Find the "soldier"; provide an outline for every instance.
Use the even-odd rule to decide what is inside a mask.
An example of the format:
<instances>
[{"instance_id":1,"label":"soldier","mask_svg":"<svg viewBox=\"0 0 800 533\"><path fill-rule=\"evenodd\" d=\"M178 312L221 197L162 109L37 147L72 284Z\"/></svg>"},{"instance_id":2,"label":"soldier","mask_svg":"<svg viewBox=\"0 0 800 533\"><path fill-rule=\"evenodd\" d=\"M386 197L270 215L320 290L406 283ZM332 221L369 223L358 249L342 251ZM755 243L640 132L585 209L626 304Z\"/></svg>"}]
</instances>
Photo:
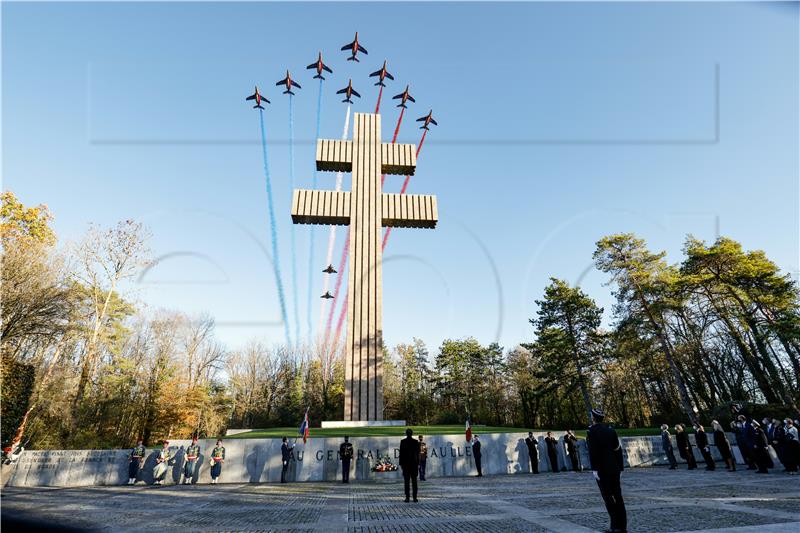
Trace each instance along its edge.
<instances>
[{"instance_id":1,"label":"soldier","mask_svg":"<svg viewBox=\"0 0 800 533\"><path fill-rule=\"evenodd\" d=\"M135 447L131 451L129 458L129 478L128 485L134 485L138 476L139 469L141 468L146 453L146 449L143 443L142 439L138 439Z\"/></svg>"},{"instance_id":2,"label":"soldier","mask_svg":"<svg viewBox=\"0 0 800 533\"><path fill-rule=\"evenodd\" d=\"M551 467L552 472L556 473L560 470L558 470L557 448L558 443L557 439L553 436L551 432L547 432L545 439L547 453Z\"/></svg>"},{"instance_id":3,"label":"soldier","mask_svg":"<svg viewBox=\"0 0 800 533\"><path fill-rule=\"evenodd\" d=\"M350 464L354 454L353 445L349 441L349 437L345 435L344 442L340 445L339 454L340 459L342 462L342 483L349 483Z\"/></svg>"},{"instance_id":4,"label":"soldier","mask_svg":"<svg viewBox=\"0 0 800 533\"><path fill-rule=\"evenodd\" d=\"M669 433L667 424L662 424L661 426L662 434L661 432L662 446L663 450L667 457L670 463L670 470L674 470L677 469L677 461L674 455L673 446L672 447L671 437Z\"/></svg>"},{"instance_id":5,"label":"soldier","mask_svg":"<svg viewBox=\"0 0 800 533\"><path fill-rule=\"evenodd\" d=\"M532 474L539 474L539 457L538 442L536 438L534 437L532 432L529 432L527 437L525 441L528 451Z\"/></svg>"},{"instance_id":6,"label":"soldier","mask_svg":"<svg viewBox=\"0 0 800 533\"><path fill-rule=\"evenodd\" d=\"M163 440L162 449L157 452L156 464L153 469L154 485L161 485L167 473L169 463L172 458L172 455L169 449L169 441Z\"/></svg>"},{"instance_id":7,"label":"soldier","mask_svg":"<svg viewBox=\"0 0 800 533\"><path fill-rule=\"evenodd\" d=\"M700 451L706 465L705 469L709 471L715 470L715 462L710 452L710 448L708 438L703 426L699 424L694 426L695 430L695 438L696 444Z\"/></svg>"},{"instance_id":8,"label":"soldier","mask_svg":"<svg viewBox=\"0 0 800 533\"><path fill-rule=\"evenodd\" d=\"M683 425L677 424L674 428L676 432L676 440L680 456L687 461L687 465L689 470L697 469L697 465L693 453L693 447L688 438Z\"/></svg>"},{"instance_id":9,"label":"soldier","mask_svg":"<svg viewBox=\"0 0 800 533\"><path fill-rule=\"evenodd\" d=\"M225 458L225 454L226 452L222 439L217 439L215 448L212 450L210 459L212 484L217 484L219 478L221 474L222 468Z\"/></svg>"},{"instance_id":10,"label":"soldier","mask_svg":"<svg viewBox=\"0 0 800 533\"><path fill-rule=\"evenodd\" d=\"M428 456L428 452L427 445L423 440L423 436L419 435L418 439L420 444L419 467L419 477L420 481L426 481L426 465Z\"/></svg>"},{"instance_id":11,"label":"soldier","mask_svg":"<svg viewBox=\"0 0 800 533\"><path fill-rule=\"evenodd\" d=\"M292 458L292 451L295 445L289 445L287 437L284 436L282 439L282 444L281 448L282 460L281 483L286 483L286 476L288 469L290 461Z\"/></svg>"},{"instance_id":12,"label":"soldier","mask_svg":"<svg viewBox=\"0 0 800 533\"><path fill-rule=\"evenodd\" d=\"M603 423L605 416L600 409L592 409L592 423L587 434L587 446L589 450L590 464L609 515L611 526L610 531L621 533L627 531L627 519L625 507L621 492L620 474L623 469L623 463L621 445L615 430L610 426Z\"/></svg>"},{"instance_id":13,"label":"soldier","mask_svg":"<svg viewBox=\"0 0 800 533\"><path fill-rule=\"evenodd\" d=\"M580 470L578 450L577 449L577 438L572 431L568 429L565 434L564 439L567 455L569 456L572 468L573 471L577 472Z\"/></svg>"},{"instance_id":14,"label":"soldier","mask_svg":"<svg viewBox=\"0 0 800 533\"><path fill-rule=\"evenodd\" d=\"M474 435L473 439L472 450L476 468L478 473L477 472L477 477L482 477L482 461L481 444L478 435Z\"/></svg>"},{"instance_id":15,"label":"soldier","mask_svg":"<svg viewBox=\"0 0 800 533\"><path fill-rule=\"evenodd\" d=\"M405 502L408 503L410 495L410 484L413 489L413 501L417 503L417 479L419 472L419 466L420 446L419 441L412 439L413 431L409 427L406 431L406 438L401 440L399 452L399 461L402 471L404 480Z\"/></svg>"},{"instance_id":16,"label":"soldier","mask_svg":"<svg viewBox=\"0 0 800 533\"><path fill-rule=\"evenodd\" d=\"M185 461L183 471L183 475L184 479L183 484L191 484L194 477L197 460L200 454L200 449L197 436L193 436L191 445L188 446L185 453Z\"/></svg>"}]
</instances>

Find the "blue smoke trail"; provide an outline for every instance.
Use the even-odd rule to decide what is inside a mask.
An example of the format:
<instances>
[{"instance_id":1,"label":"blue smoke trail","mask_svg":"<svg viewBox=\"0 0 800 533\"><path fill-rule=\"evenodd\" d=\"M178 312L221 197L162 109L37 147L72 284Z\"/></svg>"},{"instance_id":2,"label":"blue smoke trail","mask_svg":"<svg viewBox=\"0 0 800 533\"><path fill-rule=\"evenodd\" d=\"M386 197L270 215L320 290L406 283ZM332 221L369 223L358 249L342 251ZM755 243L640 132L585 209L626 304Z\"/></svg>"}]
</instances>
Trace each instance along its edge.
<instances>
[{"instance_id":1,"label":"blue smoke trail","mask_svg":"<svg viewBox=\"0 0 800 533\"><path fill-rule=\"evenodd\" d=\"M307 323L308 335L309 341L312 337L312 288L314 264L315 225L310 225L309 263L308 278L307 317ZM320 79L317 105L316 126L315 142L320 136L322 98L323 80ZM317 185L317 172L315 163L312 178L312 189L316 189Z\"/></svg>"},{"instance_id":2,"label":"blue smoke trail","mask_svg":"<svg viewBox=\"0 0 800 533\"><path fill-rule=\"evenodd\" d=\"M278 291L279 301L285 332L287 346L291 346L291 342L282 276L281 277L276 225L271 183L268 162L267 145L266 140L263 111L259 110L260 125L262 148L268 207L271 237L273 268Z\"/></svg>"},{"instance_id":3,"label":"blue smoke trail","mask_svg":"<svg viewBox=\"0 0 800 533\"><path fill-rule=\"evenodd\" d=\"M293 302L294 306L295 336L296 347L299 346L300 331L299 318L296 258L296 244L295 225L292 223L290 232L291 240L291 257ZM293 132L294 128L293 117L293 95L289 94L289 168L290 196L294 192L294 137Z\"/></svg>"}]
</instances>

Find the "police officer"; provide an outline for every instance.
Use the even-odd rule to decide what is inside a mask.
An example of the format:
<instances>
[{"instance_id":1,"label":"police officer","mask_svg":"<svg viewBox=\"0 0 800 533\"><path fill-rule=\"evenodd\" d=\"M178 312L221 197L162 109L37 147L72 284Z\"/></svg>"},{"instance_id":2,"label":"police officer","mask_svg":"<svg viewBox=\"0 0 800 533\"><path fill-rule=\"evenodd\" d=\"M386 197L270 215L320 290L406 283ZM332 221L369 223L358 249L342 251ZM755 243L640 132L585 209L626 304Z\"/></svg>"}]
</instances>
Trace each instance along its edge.
<instances>
[{"instance_id":1,"label":"police officer","mask_svg":"<svg viewBox=\"0 0 800 533\"><path fill-rule=\"evenodd\" d=\"M184 480L182 484L191 484L194 477L197 461L200 454L200 449L197 436L193 436L191 445L188 446L185 452L185 461L183 471Z\"/></svg>"},{"instance_id":2,"label":"police officer","mask_svg":"<svg viewBox=\"0 0 800 533\"><path fill-rule=\"evenodd\" d=\"M534 437L532 432L529 432L527 437L525 441L528 451L531 467L531 472L535 474L539 474L539 457L538 442L536 438Z\"/></svg>"},{"instance_id":3,"label":"police officer","mask_svg":"<svg viewBox=\"0 0 800 533\"><path fill-rule=\"evenodd\" d=\"M427 445L423 440L423 436L419 435L418 439L420 444L419 465L419 477L420 481L426 481L426 465L428 456L428 452Z\"/></svg>"},{"instance_id":4,"label":"police officer","mask_svg":"<svg viewBox=\"0 0 800 533\"><path fill-rule=\"evenodd\" d=\"M477 477L482 477L482 463L481 444L478 435L474 435L473 439L472 448L473 456L475 461L475 465L477 470Z\"/></svg>"},{"instance_id":5,"label":"police officer","mask_svg":"<svg viewBox=\"0 0 800 533\"><path fill-rule=\"evenodd\" d=\"M349 437L345 435L344 441L340 446L339 453L339 457L342 462L342 483L349 483L350 465L354 454L353 445L349 441Z\"/></svg>"},{"instance_id":6,"label":"police officer","mask_svg":"<svg viewBox=\"0 0 800 533\"><path fill-rule=\"evenodd\" d=\"M670 470L674 470L677 469L677 461L674 454L670 433L669 433L667 424L662 424L661 427L662 433L661 431L662 446L663 450L667 457L670 463Z\"/></svg>"},{"instance_id":7,"label":"police officer","mask_svg":"<svg viewBox=\"0 0 800 533\"><path fill-rule=\"evenodd\" d=\"M129 458L129 476L128 485L134 485L145 456L146 454L146 449L141 439L138 439L135 447L132 448Z\"/></svg>"},{"instance_id":8,"label":"police officer","mask_svg":"<svg viewBox=\"0 0 800 533\"><path fill-rule=\"evenodd\" d=\"M551 467L552 472L556 473L559 471L558 468L557 450L558 440L553 436L551 432L547 432L545 439L546 448L548 457Z\"/></svg>"},{"instance_id":9,"label":"police officer","mask_svg":"<svg viewBox=\"0 0 800 533\"><path fill-rule=\"evenodd\" d=\"M212 450L210 459L211 467L211 484L217 484L219 478L221 474L226 452L222 439L217 439L215 448Z\"/></svg>"},{"instance_id":10,"label":"police officer","mask_svg":"<svg viewBox=\"0 0 800 533\"><path fill-rule=\"evenodd\" d=\"M295 445L289 445L287 437L284 436L282 439L282 444L281 448L282 460L281 483L286 483L286 474L288 470L289 464L292 457L292 451Z\"/></svg>"},{"instance_id":11,"label":"police officer","mask_svg":"<svg viewBox=\"0 0 800 533\"><path fill-rule=\"evenodd\" d=\"M626 511L621 493L620 474L623 469L622 450L617 434L611 426L603 423L605 415L600 409L592 409L592 424L588 430L586 439L588 448L591 467L599 488L609 515L611 524L610 531L614 533L624 533L627 529L627 520Z\"/></svg>"}]
</instances>

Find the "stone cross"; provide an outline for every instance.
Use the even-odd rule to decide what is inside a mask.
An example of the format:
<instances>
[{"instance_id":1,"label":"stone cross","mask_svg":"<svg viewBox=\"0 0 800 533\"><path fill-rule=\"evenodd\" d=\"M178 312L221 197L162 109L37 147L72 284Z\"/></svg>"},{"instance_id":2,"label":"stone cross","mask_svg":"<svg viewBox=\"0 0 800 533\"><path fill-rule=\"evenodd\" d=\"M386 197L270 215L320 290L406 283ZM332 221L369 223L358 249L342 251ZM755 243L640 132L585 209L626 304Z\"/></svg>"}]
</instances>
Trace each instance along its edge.
<instances>
[{"instance_id":1,"label":"stone cross","mask_svg":"<svg viewBox=\"0 0 800 533\"><path fill-rule=\"evenodd\" d=\"M374 421L383 419L382 361L382 260L381 227L435 228L438 218L436 197L428 195L404 195L382 193L381 174L414 175L416 163L415 145L409 144L381 143L381 118L379 114L354 113L353 141L333 140L317 140L316 165L318 170L352 172L352 191L298 190L293 191L292 218L295 224L350 225L349 240L349 272L346 345L344 350L345 376L344 421Z\"/></svg>"}]
</instances>

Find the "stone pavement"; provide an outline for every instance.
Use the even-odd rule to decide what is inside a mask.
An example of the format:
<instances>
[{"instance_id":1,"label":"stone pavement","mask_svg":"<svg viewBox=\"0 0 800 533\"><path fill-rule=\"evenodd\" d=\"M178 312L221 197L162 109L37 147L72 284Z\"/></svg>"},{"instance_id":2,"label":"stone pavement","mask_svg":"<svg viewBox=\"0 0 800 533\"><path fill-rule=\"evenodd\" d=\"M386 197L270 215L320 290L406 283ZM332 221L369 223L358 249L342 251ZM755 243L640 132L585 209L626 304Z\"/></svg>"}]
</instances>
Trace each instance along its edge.
<instances>
[{"instance_id":1,"label":"stone pavement","mask_svg":"<svg viewBox=\"0 0 800 533\"><path fill-rule=\"evenodd\" d=\"M605 529L609 525L603 504L590 472L553 474L488 476L483 478L441 478L420 484L420 503L403 503L402 482L338 484L333 483L251 484L69 488L4 488L1 501L3 517L19 516L50 520L59 524L101 530L156 530L313 532L330 531L354 533L391 532L585 532ZM743 469L732 474L724 470L713 472L640 468L623 472L623 492L628 510L629 530L653 532L680 531L800 531L800 477L776 472L762 476Z\"/></svg>"}]
</instances>

